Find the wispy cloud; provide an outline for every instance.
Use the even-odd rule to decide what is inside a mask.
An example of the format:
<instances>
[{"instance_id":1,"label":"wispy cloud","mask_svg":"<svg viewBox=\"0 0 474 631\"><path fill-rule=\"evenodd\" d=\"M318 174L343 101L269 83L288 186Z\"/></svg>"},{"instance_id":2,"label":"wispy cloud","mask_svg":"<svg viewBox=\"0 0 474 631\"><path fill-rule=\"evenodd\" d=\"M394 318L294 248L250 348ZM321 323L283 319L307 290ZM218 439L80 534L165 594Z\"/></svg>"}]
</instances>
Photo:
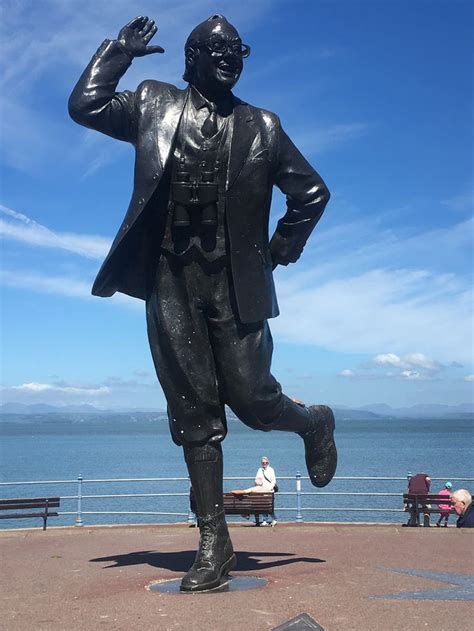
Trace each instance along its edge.
<instances>
[{"instance_id":1,"label":"wispy cloud","mask_svg":"<svg viewBox=\"0 0 474 631\"><path fill-rule=\"evenodd\" d=\"M465 381L470 382L474 382L474 374L471 374L464 377L464 379Z\"/></svg>"},{"instance_id":2,"label":"wispy cloud","mask_svg":"<svg viewBox=\"0 0 474 631\"><path fill-rule=\"evenodd\" d=\"M365 122L350 122L344 123L329 124L325 126L315 126L308 130L297 131L292 135L299 149L305 154L312 155L334 149L345 143L355 140L369 133L373 126Z\"/></svg>"},{"instance_id":3,"label":"wispy cloud","mask_svg":"<svg viewBox=\"0 0 474 631\"><path fill-rule=\"evenodd\" d=\"M393 353L386 353L384 354L379 354L373 358L371 364L377 366L389 366L404 370L412 371L415 367L417 369L419 368L431 373L436 373L443 369L443 365L421 353L411 353L401 357Z\"/></svg>"},{"instance_id":4,"label":"wispy cloud","mask_svg":"<svg viewBox=\"0 0 474 631\"><path fill-rule=\"evenodd\" d=\"M353 370L349 369L344 369L338 374L343 377L350 378L354 377L355 374Z\"/></svg>"},{"instance_id":5,"label":"wispy cloud","mask_svg":"<svg viewBox=\"0 0 474 631\"><path fill-rule=\"evenodd\" d=\"M474 210L474 194L471 192L464 195L458 195L441 201L441 204L453 210L458 212L462 212L466 211L471 212Z\"/></svg>"},{"instance_id":6,"label":"wispy cloud","mask_svg":"<svg viewBox=\"0 0 474 631\"><path fill-rule=\"evenodd\" d=\"M20 289L24 289L39 293L50 294L85 299L91 299L91 283L84 281L75 279L65 276L50 276L36 272L26 270L20 271L5 270L0 270L0 282L4 286Z\"/></svg>"},{"instance_id":7,"label":"wispy cloud","mask_svg":"<svg viewBox=\"0 0 474 631\"><path fill-rule=\"evenodd\" d=\"M369 361L360 365L355 369L346 369L340 372L338 376L354 379L387 379L410 380L431 380L440 378L442 372L448 368L447 366L429 357L422 353L415 352L400 356L394 353L386 353L378 354ZM449 368L458 367L455 362L449 363Z\"/></svg>"},{"instance_id":8,"label":"wispy cloud","mask_svg":"<svg viewBox=\"0 0 474 631\"><path fill-rule=\"evenodd\" d=\"M456 278L448 275L438 275L422 270L397 269L393 270L375 269L369 272L323 281L319 277L315 279L308 273L303 273L301 278L295 272L288 281L279 276L278 286L282 316L272 323L272 329L284 341L311 344L335 351L354 353L378 353L383 349L390 348L400 355L412 353L414 347L443 361L470 361L471 347L466 341L472 339L470 306L471 294Z\"/></svg>"},{"instance_id":9,"label":"wispy cloud","mask_svg":"<svg viewBox=\"0 0 474 631\"><path fill-rule=\"evenodd\" d=\"M72 278L68 276L52 276L27 270L16 271L6 270L0 270L0 284L7 287L32 291L38 293L48 294L72 298L89 299L98 300L91 293L92 281L86 281ZM123 306L137 310L143 310L143 302L120 293L117 293L106 300L112 304Z\"/></svg>"},{"instance_id":10,"label":"wispy cloud","mask_svg":"<svg viewBox=\"0 0 474 631\"><path fill-rule=\"evenodd\" d=\"M27 216L6 207L0 204L0 211L7 220L0 219L0 235L5 238L23 242L33 246L62 249L92 259L104 259L109 249L112 240L94 235L88 235L73 233L54 231L38 223Z\"/></svg>"},{"instance_id":11,"label":"wispy cloud","mask_svg":"<svg viewBox=\"0 0 474 631\"><path fill-rule=\"evenodd\" d=\"M3 401L7 402L28 404L43 403L54 405L83 404L90 404L100 406L106 404L110 400L112 393L111 389L103 385L88 385L64 383L57 383L37 382L33 381L19 384L2 387L0 389Z\"/></svg>"},{"instance_id":12,"label":"wispy cloud","mask_svg":"<svg viewBox=\"0 0 474 631\"><path fill-rule=\"evenodd\" d=\"M415 356L412 348L420 349L418 357L437 356L443 361L470 361L470 350L466 340L471 339L470 280L453 273L437 273L429 270L401 267L393 269L376 265L388 258L410 260L410 252L427 247L430 251L459 252L468 247L469 220L451 228L410 236L404 240L394 238L392 233L358 224L327 231L316 242L312 267L302 265L276 273L282 316L273 322L272 327L276 334L287 341L321 346L334 351L360 353L379 353L389 347L404 364L397 367L407 371L405 378L413 378ZM55 232L2 205L1 210L8 220L0 226L5 235L41 247L61 248L91 258L103 258L109 246L108 240L94 236ZM90 299L90 281L26 271L3 270L0 277L5 285L39 292ZM373 231L367 244L349 250L349 242L358 242L358 234ZM137 301L119 294L115 302L137 307ZM324 263L313 265L322 257Z\"/></svg>"},{"instance_id":13,"label":"wispy cloud","mask_svg":"<svg viewBox=\"0 0 474 631\"><path fill-rule=\"evenodd\" d=\"M43 383L31 382L2 388L3 391L17 391L33 393L41 393L50 392L55 393L78 394L82 396L93 396L109 394L110 392L110 388L103 386L94 388L78 386L72 386L51 384Z\"/></svg>"},{"instance_id":14,"label":"wispy cloud","mask_svg":"<svg viewBox=\"0 0 474 631\"><path fill-rule=\"evenodd\" d=\"M466 269L466 264L472 257L473 248L474 218L471 217L447 227L421 231L415 228L409 228L394 219L393 214L407 215L413 212L409 203L406 208L380 213L375 218L359 219L336 224L326 229L324 218L307 245L298 267L311 265L311 274L317 274L322 278L352 274L355 269L368 271L377 268L402 268L419 269L421 264L423 269L456 273ZM326 212L337 215L343 202L335 196ZM354 208L352 214L358 213L365 217L360 209ZM460 283L467 283L471 280L459 277ZM439 252L446 254L440 258Z\"/></svg>"}]
</instances>

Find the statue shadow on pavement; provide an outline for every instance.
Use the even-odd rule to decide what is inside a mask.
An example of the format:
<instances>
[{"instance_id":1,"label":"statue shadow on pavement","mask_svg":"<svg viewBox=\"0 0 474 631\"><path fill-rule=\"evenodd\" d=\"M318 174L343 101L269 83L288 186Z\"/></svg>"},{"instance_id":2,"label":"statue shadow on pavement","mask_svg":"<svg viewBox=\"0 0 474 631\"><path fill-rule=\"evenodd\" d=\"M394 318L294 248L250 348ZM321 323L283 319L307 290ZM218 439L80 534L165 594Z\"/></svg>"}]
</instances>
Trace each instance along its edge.
<instances>
[{"instance_id":1,"label":"statue shadow on pavement","mask_svg":"<svg viewBox=\"0 0 474 631\"><path fill-rule=\"evenodd\" d=\"M177 572L186 572L194 560L196 552L191 550L175 552L139 551L118 555L91 559L90 562L99 563L112 563L106 566L102 569L146 564L154 567ZM297 563L325 563L325 560L313 557L304 557L284 552L270 552L240 551L236 553L238 571L257 571Z\"/></svg>"}]
</instances>

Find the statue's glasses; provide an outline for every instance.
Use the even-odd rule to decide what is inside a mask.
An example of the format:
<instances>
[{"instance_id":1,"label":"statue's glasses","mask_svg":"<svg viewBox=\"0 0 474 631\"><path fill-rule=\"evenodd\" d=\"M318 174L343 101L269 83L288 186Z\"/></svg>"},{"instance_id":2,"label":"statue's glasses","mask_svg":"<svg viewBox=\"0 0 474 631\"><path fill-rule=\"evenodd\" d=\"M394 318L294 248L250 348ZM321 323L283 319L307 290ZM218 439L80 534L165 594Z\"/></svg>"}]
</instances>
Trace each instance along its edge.
<instances>
[{"instance_id":1,"label":"statue's glasses","mask_svg":"<svg viewBox=\"0 0 474 631\"><path fill-rule=\"evenodd\" d=\"M213 34L207 39L199 43L198 47L204 46L212 53L221 56L223 56L230 51L234 55L240 58L247 58L250 54L250 46L243 44L239 38L229 40L229 39L219 34Z\"/></svg>"}]
</instances>

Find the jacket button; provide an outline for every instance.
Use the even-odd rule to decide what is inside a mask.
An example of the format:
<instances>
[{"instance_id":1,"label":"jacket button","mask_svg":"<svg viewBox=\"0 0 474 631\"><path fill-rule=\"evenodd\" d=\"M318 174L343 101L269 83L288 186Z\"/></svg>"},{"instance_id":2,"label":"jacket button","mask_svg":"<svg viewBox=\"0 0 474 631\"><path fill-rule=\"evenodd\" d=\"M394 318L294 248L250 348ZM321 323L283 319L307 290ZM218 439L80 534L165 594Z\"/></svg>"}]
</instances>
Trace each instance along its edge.
<instances>
[{"instance_id":1,"label":"jacket button","mask_svg":"<svg viewBox=\"0 0 474 631\"><path fill-rule=\"evenodd\" d=\"M157 173L155 173L152 178L154 181L158 180L159 176Z\"/></svg>"},{"instance_id":2,"label":"jacket button","mask_svg":"<svg viewBox=\"0 0 474 631\"><path fill-rule=\"evenodd\" d=\"M138 200L138 204L141 205L143 205L145 200L143 199L145 198L141 198Z\"/></svg>"}]
</instances>

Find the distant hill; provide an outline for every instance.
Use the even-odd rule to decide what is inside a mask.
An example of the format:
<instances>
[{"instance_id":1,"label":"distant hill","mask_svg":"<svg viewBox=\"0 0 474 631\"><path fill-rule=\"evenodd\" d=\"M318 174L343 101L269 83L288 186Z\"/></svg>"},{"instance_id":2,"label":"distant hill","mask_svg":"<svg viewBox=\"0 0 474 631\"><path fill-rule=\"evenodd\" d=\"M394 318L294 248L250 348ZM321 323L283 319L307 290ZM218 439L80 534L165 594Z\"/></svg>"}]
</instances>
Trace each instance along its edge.
<instances>
[{"instance_id":1,"label":"distant hill","mask_svg":"<svg viewBox=\"0 0 474 631\"><path fill-rule=\"evenodd\" d=\"M474 404L464 403L458 405L420 404L409 407L393 408L387 404L379 403L356 408L334 405L333 407L336 417L341 419L360 420L380 419L385 420L401 418L444 418L448 419L461 418L474 418ZM34 404L30 405L10 402L0 406L0 415L63 415L67 414L96 415L104 416L122 414L166 414L164 410L157 409L137 408L102 409L87 404L79 405L55 406L47 404ZM229 419L235 418L229 411Z\"/></svg>"},{"instance_id":2,"label":"distant hill","mask_svg":"<svg viewBox=\"0 0 474 631\"><path fill-rule=\"evenodd\" d=\"M91 414L100 415L130 413L162 413L163 410L139 408L101 409L88 404L60 406L54 406L47 404L33 404L29 405L20 403L13 403L9 402L0 406L0 414L18 414L22 415L53 414Z\"/></svg>"},{"instance_id":3,"label":"distant hill","mask_svg":"<svg viewBox=\"0 0 474 631\"><path fill-rule=\"evenodd\" d=\"M438 418L448 416L452 417L458 415L474 415L474 404L470 403L462 403L458 405L426 404L419 404L408 407L393 408L386 404L373 404L359 408L359 410L368 411L383 416L399 418Z\"/></svg>"}]
</instances>

